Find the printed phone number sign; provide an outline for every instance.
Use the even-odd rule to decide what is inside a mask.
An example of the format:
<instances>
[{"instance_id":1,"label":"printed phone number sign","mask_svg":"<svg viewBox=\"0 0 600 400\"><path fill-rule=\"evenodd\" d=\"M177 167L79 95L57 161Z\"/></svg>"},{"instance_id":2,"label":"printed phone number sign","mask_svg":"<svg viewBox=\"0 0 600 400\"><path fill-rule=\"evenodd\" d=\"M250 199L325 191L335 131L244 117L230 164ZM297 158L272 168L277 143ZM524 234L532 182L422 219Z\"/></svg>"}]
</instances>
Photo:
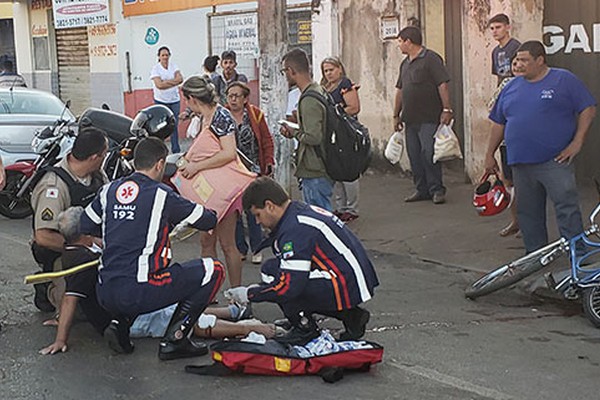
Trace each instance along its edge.
<instances>
[{"instance_id":1,"label":"printed phone number sign","mask_svg":"<svg viewBox=\"0 0 600 400\"><path fill-rule=\"evenodd\" d=\"M226 50L234 50L238 56L243 56L257 58L259 55L258 32L257 14L244 14L228 17L225 20L225 39Z\"/></svg>"},{"instance_id":2,"label":"printed phone number sign","mask_svg":"<svg viewBox=\"0 0 600 400\"><path fill-rule=\"evenodd\" d=\"M109 11L108 0L53 0L53 11L55 27L57 29L80 27L106 24L110 22L110 15Z\"/></svg>"}]
</instances>

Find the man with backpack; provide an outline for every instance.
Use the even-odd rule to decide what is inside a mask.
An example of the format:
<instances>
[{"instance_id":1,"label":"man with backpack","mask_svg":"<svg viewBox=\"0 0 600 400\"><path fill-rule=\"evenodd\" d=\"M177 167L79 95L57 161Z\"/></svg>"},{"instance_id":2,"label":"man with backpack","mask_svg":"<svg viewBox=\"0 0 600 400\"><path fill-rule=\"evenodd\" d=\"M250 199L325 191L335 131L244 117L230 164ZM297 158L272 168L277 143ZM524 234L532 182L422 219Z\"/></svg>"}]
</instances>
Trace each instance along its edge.
<instances>
[{"instance_id":1,"label":"man with backpack","mask_svg":"<svg viewBox=\"0 0 600 400\"><path fill-rule=\"evenodd\" d=\"M317 83L312 80L309 67L309 61L305 52L300 49L293 49L284 55L282 72L290 85L296 85L302 93L299 100L297 117L299 122L299 129L295 130L284 124L281 129L281 134L288 138L294 138L298 140L298 147L296 153L296 168L295 175L300 181L304 201L308 204L317 206L330 211L332 210L331 201L333 182L327 174L324 160L322 156L325 152L323 141L327 127L327 111L325 105L316 98L305 94L309 92L315 92L324 97L326 96L324 89Z\"/></svg>"}]
</instances>

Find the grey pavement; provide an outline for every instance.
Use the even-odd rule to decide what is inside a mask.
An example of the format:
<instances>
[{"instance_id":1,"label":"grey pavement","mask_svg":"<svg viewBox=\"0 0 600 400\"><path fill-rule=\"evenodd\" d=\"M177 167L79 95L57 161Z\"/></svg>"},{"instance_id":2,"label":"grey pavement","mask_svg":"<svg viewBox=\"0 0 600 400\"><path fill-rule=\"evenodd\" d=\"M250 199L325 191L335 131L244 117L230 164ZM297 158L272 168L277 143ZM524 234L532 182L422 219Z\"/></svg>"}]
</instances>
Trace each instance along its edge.
<instances>
[{"instance_id":1,"label":"grey pavement","mask_svg":"<svg viewBox=\"0 0 600 400\"><path fill-rule=\"evenodd\" d=\"M130 356L113 355L88 324L78 323L73 328L68 353L42 357L36 351L53 341L54 329L40 325L49 316L36 311L32 305L32 289L22 284L22 276L35 271L27 245L31 220L15 221L0 219L0 399L163 399L213 396L219 399L306 398L325 399L584 399L597 398L600 357L596 347L600 341L600 331L591 326L582 315L580 304L532 297L518 290L501 291L474 302L464 299L463 288L483 271L523 254L520 239L499 237L497 233L505 223L507 216L480 218L471 205L472 185L465 183L461 173L446 173L447 204L434 206L431 202L405 204L402 199L413 191L410 180L398 173L370 173L361 180L361 217L349 225L366 244L382 282L373 300L366 305L372 315L366 338L385 346L384 361L366 374L349 375L335 385L324 384L319 377L267 377L241 376L221 378L195 376L182 372L185 364L209 364L208 357L168 362L157 361L157 339L136 339L136 351ZM175 244L175 260L185 260L198 255L197 238ZM270 304L258 304L254 309L259 319L270 320L280 317L278 310ZM258 280L258 267L246 262L243 281L249 283ZM584 214L589 212L594 203L593 190L584 188ZM322 323L335 331L341 328L339 322L326 320Z\"/></svg>"}]
</instances>

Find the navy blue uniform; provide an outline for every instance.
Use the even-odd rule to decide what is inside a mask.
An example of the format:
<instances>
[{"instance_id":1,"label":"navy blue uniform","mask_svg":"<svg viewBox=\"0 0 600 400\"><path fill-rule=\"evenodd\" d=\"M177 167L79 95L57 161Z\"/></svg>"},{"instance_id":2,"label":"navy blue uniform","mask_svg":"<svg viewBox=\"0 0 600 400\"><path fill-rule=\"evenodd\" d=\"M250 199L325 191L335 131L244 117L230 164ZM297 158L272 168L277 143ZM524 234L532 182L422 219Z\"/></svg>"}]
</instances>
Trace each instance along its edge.
<instances>
[{"instance_id":1,"label":"navy blue uniform","mask_svg":"<svg viewBox=\"0 0 600 400\"><path fill-rule=\"evenodd\" d=\"M130 176L113 182L103 187L99 194L87 208L81 219L82 233L102 237L104 248L99 269L99 281L96 291L101 305L116 315L130 317L157 310L183 300L189 300L197 304L208 304L216 294L223 281L224 271L220 262L209 258L178 264L170 264L172 256L169 233L175 225L184 222L200 230L211 230L217 223L216 213L181 197L170 188L140 173L135 173Z\"/></svg>"},{"instance_id":2,"label":"navy blue uniform","mask_svg":"<svg viewBox=\"0 0 600 400\"><path fill-rule=\"evenodd\" d=\"M272 234L272 250L277 258L266 261L262 267L263 283L248 290L248 299L253 302L269 301L278 303L288 317L297 311L328 312L348 310L368 300L373 296L375 287L379 284L376 273L361 243L342 221L330 213L317 207L298 202L291 202Z\"/></svg>"}]
</instances>

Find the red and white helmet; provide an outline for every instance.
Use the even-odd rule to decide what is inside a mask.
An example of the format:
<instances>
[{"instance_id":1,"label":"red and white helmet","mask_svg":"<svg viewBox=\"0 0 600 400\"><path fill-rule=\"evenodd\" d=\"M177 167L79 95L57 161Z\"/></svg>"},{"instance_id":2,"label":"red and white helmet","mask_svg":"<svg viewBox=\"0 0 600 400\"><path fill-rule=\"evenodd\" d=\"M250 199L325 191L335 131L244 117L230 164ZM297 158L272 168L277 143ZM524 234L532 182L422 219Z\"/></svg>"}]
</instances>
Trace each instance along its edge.
<instances>
[{"instance_id":1,"label":"red and white helmet","mask_svg":"<svg viewBox=\"0 0 600 400\"><path fill-rule=\"evenodd\" d=\"M473 198L473 204L480 216L490 216L498 214L508 207L510 203L510 195L501 180L494 174L486 173L480 181L480 183L475 190ZM494 182L492 183L489 179L492 175L496 177Z\"/></svg>"}]
</instances>

